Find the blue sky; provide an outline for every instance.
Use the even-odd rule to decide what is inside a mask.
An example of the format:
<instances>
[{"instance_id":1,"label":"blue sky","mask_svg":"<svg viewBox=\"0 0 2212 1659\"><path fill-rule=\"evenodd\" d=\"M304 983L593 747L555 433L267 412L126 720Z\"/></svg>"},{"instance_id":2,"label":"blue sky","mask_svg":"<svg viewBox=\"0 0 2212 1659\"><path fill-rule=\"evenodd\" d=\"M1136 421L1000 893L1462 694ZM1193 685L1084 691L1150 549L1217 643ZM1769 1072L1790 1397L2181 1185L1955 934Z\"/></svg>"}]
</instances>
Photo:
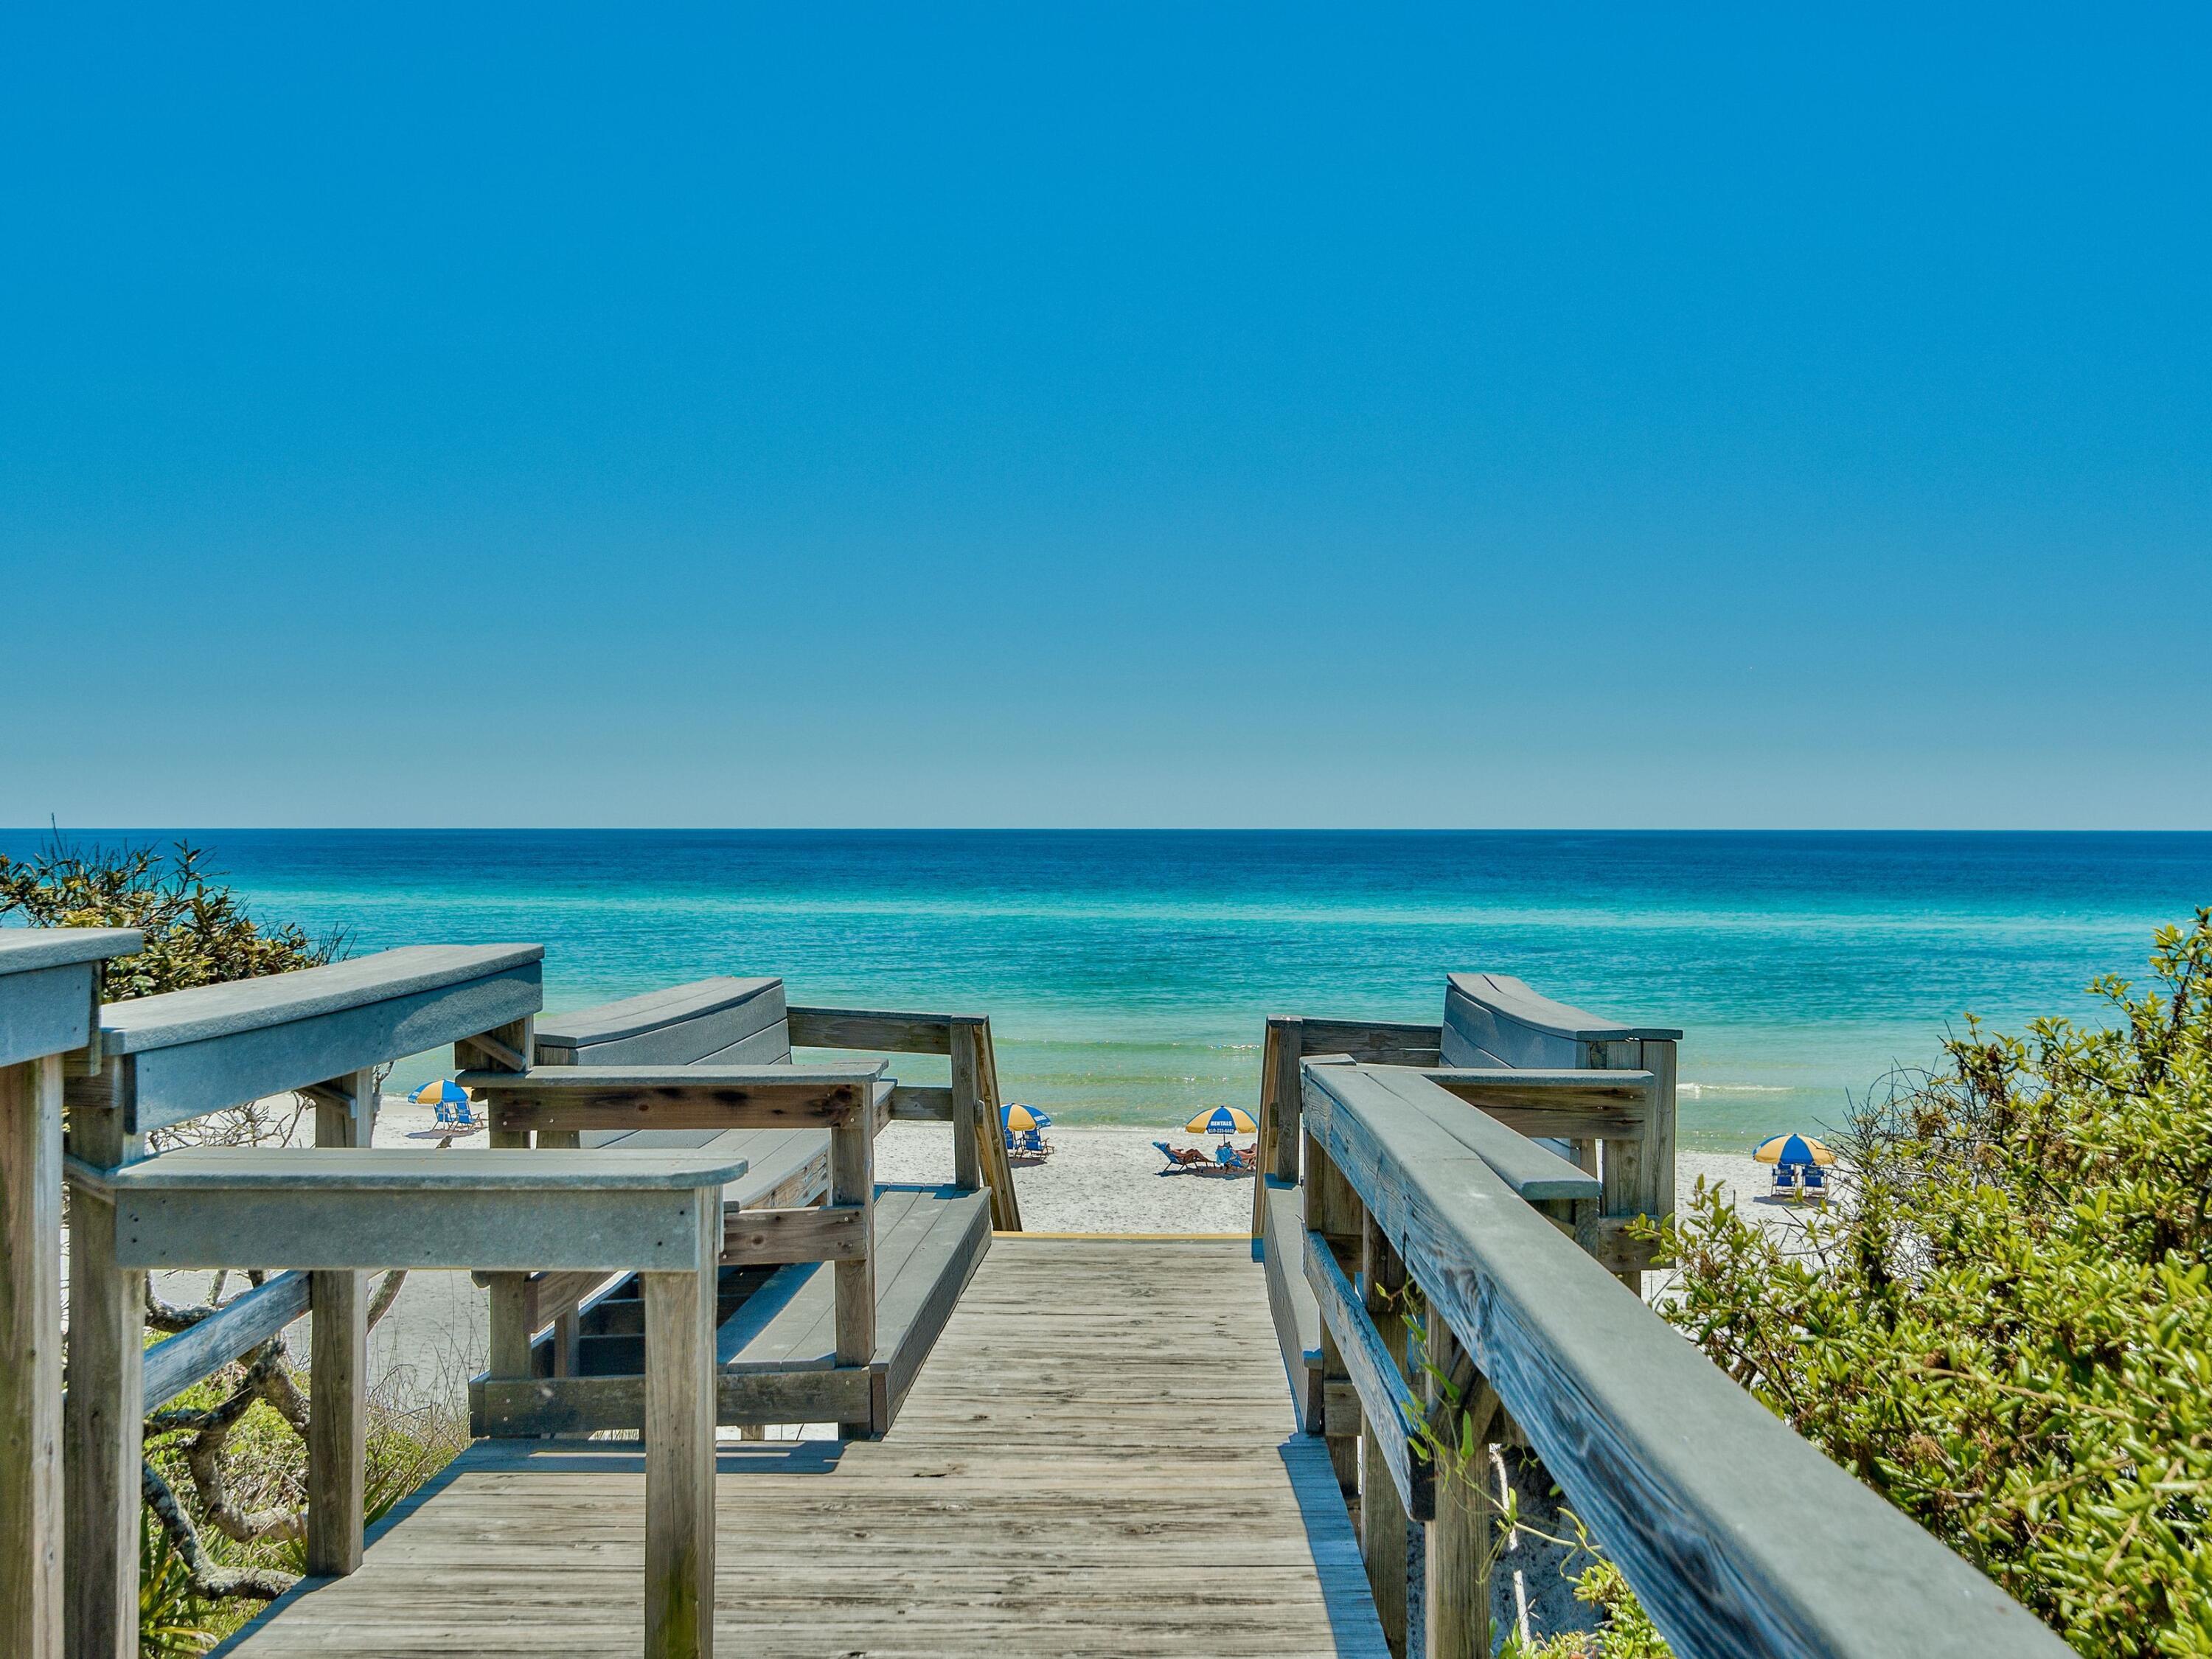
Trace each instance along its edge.
<instances>
[{"instance_id":1,"label":"blue sky","mask_svg":"<svg viewBox=\"0 0 2212 1659\"><path fill-rule=\"evenodd\" d=\"M2185 9L1680 8L1391 9L991 7L299 11L15 12L0 52L0 823L1188 824L2203 827L2212 823L2212 370L2206 13Z\"/></svg>"}]
</instances>

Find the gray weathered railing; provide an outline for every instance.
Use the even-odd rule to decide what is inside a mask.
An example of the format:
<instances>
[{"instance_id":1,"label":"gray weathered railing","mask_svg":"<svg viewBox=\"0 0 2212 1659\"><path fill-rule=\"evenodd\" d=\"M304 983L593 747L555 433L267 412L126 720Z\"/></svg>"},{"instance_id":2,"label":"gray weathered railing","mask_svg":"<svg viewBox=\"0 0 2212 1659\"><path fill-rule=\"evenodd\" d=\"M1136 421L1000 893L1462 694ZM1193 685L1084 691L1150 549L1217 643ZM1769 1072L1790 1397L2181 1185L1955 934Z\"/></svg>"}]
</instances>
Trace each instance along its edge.
<instances>
[{"instance_id":1,"label":"gray weathered railing","mask_svg":"<svg viewBox=\"0 0 2212 1659\"><path fill-rule=\"evenodd\" d=\"M142 1413L265 1340L303 1310L313 1313L306 1556L310 1576L350 1573L362 1558L367 1397L364 1273L394 1267L640 1273L653 1358L647 1413L646 1653L700 1659L712 1650L714 1279L721 1245L720 1189L744 1164L709 1152L653 1152L569 1154L371 1152L379 1064L447 1042L520 1063L540 1000L540 946L415 947L296 973L144 999L104 1008L83 1074L68 1080L68 1174L72 1185L70 1386L64 1406L66 1651L75 1659L121 1659L136 1655ZM314 1103L316 1150L191 1149L154 1154L149 1134L286 1091ZM208 1267L289 1269L152 1349L142 1346L147 1273Z\"/></svg>"},{"instance_id":2,"label":"gray weathered railing","mask_svg":"<svg viewBox=\"0 0 2212 1659\"><path fill-rule=\"evenodd\" d=\"M1442 1019L1436 1024L1280 1016L1267 1020L1261 1073L1260 1179L1255 1184L1253 1236L1260 1251L1269 1183L1296 1185L1299 1180L1299 1065L1306 1057L1341 1054L1358 1061L1418 1068L1456 1096L1527 1136L1564 1142L1577 1166L1599 1177L1602 1185L1584 1243L1632 1289L1639 1289L1650 1252L1626 1231L1635 1217L1668 1217L1674 1208L1678 1030L1613 1022L1540 995L1516 977L1468 971L1447 975ZM1591 1078L1598 1071L1634 1074Z\"/></svg>"},{"instance_id":3,"label":"gray weathered railing","mask_svg":"<svg viewBox=\"0 0 2212 1659\"><path fill-rule=\"evenodd\" d=\"M60 1278L64 1056L75 1054L82 1066L97 1029L101 963L138 951L143 939L137 931L106 929L0 930L0 1652L26 1659L58 1659L63 1650L62 1334Z\"/></svg>"},{"instance_id":4,"label":"gray weathered railing","mask_svg":"<svg viewBox=\"0 0 2212 1659\"><path fill-rule=\"evenodd\" d=\"M1492 1513L1484 1485L1449 1469L1425 1470L1416 1413L1454 1445L1467 1413L1480 1440L1523 1437L1685 1659L1873 1659L2063 1655L2069 1650L1995 1585L1801 1438L1632 1296L1572 1237L1603 1185L1474 1109L1419 1069L1310 1059L1298 1066L1304 1153L1307 1274L1320 1300L1324 1330L1357 1395L1368 1432L1362 1509L1389 1510L1401 1551L1407 1517L1426 1522L1426 1653L1468 1659L1490 1653L1486 1561ZM1412 1285L1424 1310L1422 1389L1412 1388L1402 1289Z\"/></svg>"}]
</instances>

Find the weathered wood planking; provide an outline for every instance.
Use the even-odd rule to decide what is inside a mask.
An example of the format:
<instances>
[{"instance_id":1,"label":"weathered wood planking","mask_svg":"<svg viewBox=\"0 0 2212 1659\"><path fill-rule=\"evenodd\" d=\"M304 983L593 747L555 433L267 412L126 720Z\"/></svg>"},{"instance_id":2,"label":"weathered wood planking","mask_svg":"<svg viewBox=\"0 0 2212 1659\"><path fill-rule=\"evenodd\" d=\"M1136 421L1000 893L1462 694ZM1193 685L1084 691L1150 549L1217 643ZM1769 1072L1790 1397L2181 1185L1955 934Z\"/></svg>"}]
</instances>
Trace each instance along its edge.
<instances>
[{"instance_id":1,"label":"weathered wood planking","mask_svg":"<svg viewBox=\"0 0 2212 1659\"><path fill-rule=\"evenodd\" d=\"M538 1066L520 1074L473 1070L459 1074L459 1084L483 1096L494 1126L509 1131L646 1129L780 1129L831 1127L846 1121L872 1103L885 1063L873 1064L611 1066Z\"/></svg>"},{"instance_id":2,"label":"weathered wood planking","mask_svg":"<svg viewBox=\"0 0 2212 1659\"><path fill-rule=\"evenodd\" d=\"M836 1205L726 1211L720 1258L726 1263L752 1265L854 1260L866 1255L868 1243L869 1208L866 1205Z\"/></svg>"},{"instance_id":3,"label":"weathered wood planking","mask_svg":"<svg viewBox=\"0 0 2212 1659\"><path fill-rule=\"evenodd\" d=\"M889 1053L950 1054L954 1015L891 1012L841 1008L794 1006L787 1010L791 1039L793 1047L851 1049Z\"/></svg>"},{"instance_id":4,"label":"weathered wood planking","mask_svg":"<svg viewBox=\"0 0 2212 1659\"><path fill-rule=\"evenodd\" d=\"M1345 1512L1320 1445L1293 1432L1269 1343L1259 1273L1241 1242L1066 1241L1000 1238L962 1300L889 1438L876 1443L724 1443L718 1472L719 1638L724 1653L787 1659L860 1652L921 1659L1032 1659L1040 1653L1110 1659L1204 1655L1228 1659L1382 1659L1385 1650ZM607 1447L503 1440L472 1448L446 1480L373 1537L362 1570L349 1579L298 1591L238 1639L231 1659L449 1659L457 1651L632 1659L641 1634L635 1603L643 1494L635 1458Z\"/></svg>"},{"instance_id":5,"label":"weathered wood planking","mask_svg":"<svg viewBox=\"0 0 2212 1659\"><path fill-rule=\"evenodd\" d=\"M1718 1655L1870 1659L1905 1652L1925 1656L2066 1654L2057 1638L1985 1578L1787 1428L1506 1187L1485 1162L1362 1067L1306 1066L1304 1122L1401 1255L1414 1281L1448 1323L1677 1651L1693 1659Z\"/></svg>"},{"instance_id":6,"label":"weathered wood planking","mask_svg":"<svg viewBox=\"0 0 2212 1659\"><path fill-rule=\"evenodd\" d=\"M1437 1064L1441 1051L1440 1029L1438 1025L1301 1017L1303 1053L1308 1054L1340 1053L1364 1062L1420 1066Z\"/></svg>"},{"instance_id":7,"label":"weathered wood planking","mask_svg":"<svg viewBox=\"0 0 2212 1659\"><path fill-rule=\"evenodd\" d=\"M138 1134L467 1037L528 1015L541 1005L541 945L410 946L297 972L155 995L103 1008L100 1048L110 1066L128 1061L131 1079L120 1099L126 1131Z\"/></svg>"},{"instance_id":8,"label":"weathered wood planking","mask_svg":"<svg viewBox=\"0 0 2212 1659\"><path fill-rule=\"evenodd\" d=\"M784 988L780 979L719 976L581 1010L539 1018L535 1029L536 1063L546 1065L625 1066L713 1063L774 1063L791 1058Z\"/></svg>"},{"instance_id":9,"label":"weathered wood planking","mask_svg":"<svg viewBox=\"0 0 2212 1659\"><path fill-rule=\"evenodd\" d=\"M1541 996L1516 977L1495 973L1455 973L1448 975L1440 1047L1443 1066L1453 1067L1575 1068L1592 1065L1592 1045L1648 1038L1677 1042L1683 1035L1679 1029L1628 1025Z\"/></svg>"}]
</instances>

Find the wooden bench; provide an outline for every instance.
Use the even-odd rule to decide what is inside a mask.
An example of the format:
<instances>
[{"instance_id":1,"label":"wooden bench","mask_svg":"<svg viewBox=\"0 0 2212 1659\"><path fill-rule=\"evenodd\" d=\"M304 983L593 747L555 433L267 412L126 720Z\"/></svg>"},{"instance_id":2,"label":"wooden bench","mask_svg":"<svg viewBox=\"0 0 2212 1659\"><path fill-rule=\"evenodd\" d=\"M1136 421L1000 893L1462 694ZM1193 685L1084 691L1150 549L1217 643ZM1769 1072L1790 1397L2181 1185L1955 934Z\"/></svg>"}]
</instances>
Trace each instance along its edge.
<instances>
[{"instance_id":1,"label":"wooden bench","mask_svg":"<svg viewBox=\"0 0 2212 1659\"><path fill-rule=\"evenodd\" d=\"M724 1191L725 1236L719 1306L717 1421L736 1426L834 1420L848 1437L884 1434L989 1241L994 1213L1018 1227L999 1116L987 1018L788 1006L781 980L718 977L541 1021L527 1079L498 1069L465 1071L460 1081L483 1094L495 1142L606 1148L690 1147L744 1156L750 1168ZM549 1273L518 1281L494 1279L493 1363L470 1389L475 1429L486 1436L526 1436L637 1428L646 1340L634 1281ZM894 1117L947 1122L953 1132L952 1181L941 1186L880 1186L872 1182L872 1136ZM948 1054L953 1065L950 1088L906 1087L868 1067L799 1066L793 1047ZM866 1340L841 1286L872 1285ZM837 1184L841 1134L852 1182ZM824 1091L855 1091L833 1111Z\"/></svg>"},{"instance_id":2,"label":"wooden bench","mask_svg":"<svg viewBox=\"0 0 2212 1659\"><path fill-rule=\"evenodd\" d=\"M64 1055L76 1054L81 1067L98 1027L98 988L104 960L137 953L143 940L135 930L79 928L0 929L0 1653L31 1659L59 1659L63 1650L62 1510L62 1335L60 1265Z\"/></svg>"},{"instance_id":3,"label":"wooden bench","mask_svg":"<svg viewBox=\"0 0 2212 1659\"><path fill-rule=\"evenodd\" d=\"M1493 1121L1563 1155L1599 1183L1596 1194L1580 1199L1571 1224L1583 1246L1639 1293L1650 1250L1627 1236L1627 1224L1638 1215L1668 1216L1673 1212L1677 1030L1620 1024L1541 996L1518 979L1491 972L1447 974L1442 1019L1436 1024L1292 1017L1268 1019L1263 1054L1260 1127L1261 1180L1255 1184L1254 1254L1265 1263L1270 1302L1300 1425L1309 1433L1322 1433L1327 1387L1318 1310L1301 1269L1307 1200L1301 1185L1300 1065L1310 1058L1336 1055L1371 1066L1401 1067L1428 1079ZM1503 1156L1504 1142L1484 1136L1490 1151ZM1480 1132L1462 1123L1460 1139Z\"/></svg>"}]
</instances>

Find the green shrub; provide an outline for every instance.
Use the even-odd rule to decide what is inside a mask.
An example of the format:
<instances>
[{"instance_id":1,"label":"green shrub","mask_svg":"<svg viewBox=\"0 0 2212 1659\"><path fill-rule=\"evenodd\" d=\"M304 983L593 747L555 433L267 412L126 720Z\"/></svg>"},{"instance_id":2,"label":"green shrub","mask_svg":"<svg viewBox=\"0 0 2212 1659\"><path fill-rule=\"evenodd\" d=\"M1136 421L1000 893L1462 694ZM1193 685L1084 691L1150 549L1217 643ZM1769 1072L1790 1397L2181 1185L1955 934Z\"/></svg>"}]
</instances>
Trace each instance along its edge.
<instances>
[{"instance_id":1,"label":"green shrub","mask_svg":"<svg viewBox=\"0 0 2212 1659\"><path fill-rule=\"evenodd\" d=\"M1667 1313L1722 1366L1808 1438L1991 1577L2087 1655L2212 1655L2212 911L2199 911L2192 928L2157 933L2149 991L2110 978L2094 986L2119 1017L2108 1030L2043 1018L2020 1038L1988 1034L1971 1019L1939 1073L1908 1078L1857 1109L1840 1148L1852 1170L1832 1217L1808 1218L1803 1241L1778 1242L1709 1190L1658 1235L1680 1273Z\"/></svg>"},{"instance_id":2,"label":"green shrub","mask_svg":"<svg viewBox=\"0 0 2212 1659\"><path fill-rule=\"evenodd\" d=\"M261 924L251 917L208 863L208 852L179 841L166 854L149 847L72 848L57 841L45 851L23 860L0 854L0 920L15 915L33 927L137 927L146 935L143 950L106 964L100 996L110 1002L322 964L344 953L342 935L314 939L295 926Z\"/></svg>"}]
</instances>

